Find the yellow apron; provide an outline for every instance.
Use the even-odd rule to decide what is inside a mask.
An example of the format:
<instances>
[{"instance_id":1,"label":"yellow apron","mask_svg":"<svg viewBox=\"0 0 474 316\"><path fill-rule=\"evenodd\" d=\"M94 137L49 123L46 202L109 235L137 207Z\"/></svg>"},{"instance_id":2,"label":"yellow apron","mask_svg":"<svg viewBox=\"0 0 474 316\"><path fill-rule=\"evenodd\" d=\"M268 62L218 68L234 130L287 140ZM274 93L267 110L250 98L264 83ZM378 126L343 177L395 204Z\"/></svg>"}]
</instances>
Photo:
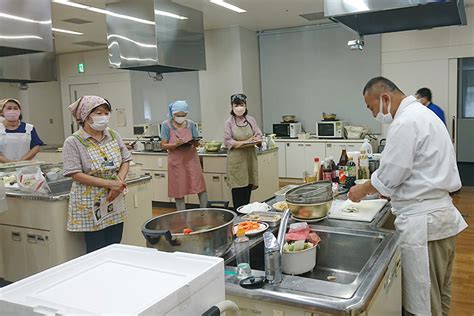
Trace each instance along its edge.
<instances>
[{"instance_id":1,"label":"yellow apron","mask_svg":"<svg viewBox=\"0 0 474 316\"><path fill-rule=\"evenodd\" d=\"M116 211L111 212L99 222L94 220L94 216L97 211L101 201L107 197L109 189L85 185L78 182L74 181L71 188L68 211L67 230L84 232L89 231L97 231L116 224L123 222L126 217L125 197L122 194L117 197L114 203L119 206ZM87 149L91 162L91 171L87 174L104 179L116 179L119 170L122 163L122 158L121 151L113 131L109 129L112 140L104 144L98 145L89 139L85 140L82 138L79 131L73 134Z\"/></svg>"}]
</instances>

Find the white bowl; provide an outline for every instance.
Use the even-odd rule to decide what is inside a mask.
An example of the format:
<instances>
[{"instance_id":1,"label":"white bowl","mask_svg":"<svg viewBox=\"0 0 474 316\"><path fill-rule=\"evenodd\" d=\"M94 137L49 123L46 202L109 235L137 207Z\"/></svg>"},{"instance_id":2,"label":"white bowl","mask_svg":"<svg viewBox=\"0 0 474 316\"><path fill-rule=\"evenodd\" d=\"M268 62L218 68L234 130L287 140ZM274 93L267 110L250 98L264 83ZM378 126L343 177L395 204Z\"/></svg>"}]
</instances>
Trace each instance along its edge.
<instances>
[{"instance_id":1,"label":"white bowl","mask_svg":"<svg viewBox=\"0 0 474 316\"><path fill-rule=\"evenodd\" d=\"M317 245L312 246L314 247L303 250L294 252L282 252L282 269L283 273L293 275L297 275L312 271L316 264L316 251Z\"/></svg>"}]
</instances>

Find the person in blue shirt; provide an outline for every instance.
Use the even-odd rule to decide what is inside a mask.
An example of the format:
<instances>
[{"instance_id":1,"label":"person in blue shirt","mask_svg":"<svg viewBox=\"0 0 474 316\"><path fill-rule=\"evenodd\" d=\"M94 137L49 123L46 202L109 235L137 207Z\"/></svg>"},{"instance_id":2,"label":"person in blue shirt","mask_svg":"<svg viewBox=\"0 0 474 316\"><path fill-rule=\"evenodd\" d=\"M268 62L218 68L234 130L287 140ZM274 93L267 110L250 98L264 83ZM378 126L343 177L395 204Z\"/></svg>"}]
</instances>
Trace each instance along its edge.
<instances>
[{"instance_id":1,"label":"person in blue shirt","mask_svg":"<svg viewBox=\"0 0 474 316\"><path fill-rule=\"evenodd\" d=\"M15 161L32 160L40 150L40 146L44 144L39 137L33 125L22 121L21 109L21 105L19 101L14 99L5 99L0 101L0 163L5 163Z\"/></svg>"},{"instance_id":2,"label":"person in blue shirt","mask_svg":"<svg viewBox=\"0 0 474 316\"><path fill-rule=\"evenodd\" d=\"M421 103L426 106L438 116L443 122L446 126L445 116L444 111L437 105L433 103L432 102L432 93L430 89L425 87L420 89L416 92L416 97L419 101Z\"/></svg>"}]
</instances>

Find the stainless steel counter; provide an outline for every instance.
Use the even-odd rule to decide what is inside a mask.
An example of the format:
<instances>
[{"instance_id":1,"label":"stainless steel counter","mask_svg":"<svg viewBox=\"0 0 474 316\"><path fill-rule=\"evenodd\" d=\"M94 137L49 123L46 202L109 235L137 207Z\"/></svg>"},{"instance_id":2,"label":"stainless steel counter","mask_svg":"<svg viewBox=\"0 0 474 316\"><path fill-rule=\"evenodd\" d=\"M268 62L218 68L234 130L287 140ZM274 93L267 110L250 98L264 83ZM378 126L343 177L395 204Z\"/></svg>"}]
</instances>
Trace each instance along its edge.
<instances>
[{"instance_id":1,"label":"stainless steel counter","mask_svg":"<svg viewBox=\"0 0 474 316\"><path fill-rule=\"evenodd\" d=\"M232 249L224 258L226 264L226 294L241 297L296 307L314 311L326 312L343 315L363 311L369 303L381 281L391 260L398 248L399 236L392 230L387 230L382 227L390 215L390 207L388 203L381 212L369 223L330 219L326 219L310 225L313 230L329 231L356 236L361 234L383 238L376 250L377 256L373 262L368 262L361 271L357 279L348 284L336 284L328 281L308 279L308 277L284 275L283 283L276 285L266 284L263 288L250 290L242 288L235 277L236 267L228 265L234 260L235 255ZM261 235L251 239L251 249L261 243L263 239ZM252 270L252 276L263 276L265 271L257 270ZM272 205L274 199L266 202ZM263 258L263 249L258 249L261 253Z\"/></svg>"},{"instance_id":2,"label":"stainless steel counter","mask_svg":"<svg viewBox=\"0 0 474 316\"><path fill-rule=\"evenodd\" d=\"M9 197L33 200L59 201L69 199L69 192L65 192L57 194L44 195L38 194L31 194L23 192L19 190L12 190L6 189L6 196ZM141 177L125 181L128 185L132 185L141 183L152 180L152 176L144 175Z\"/></svg>"},{"instance_id":3,"label":"stainless steel counter","mask_svg":"<svg viewBox=\"0 0 474 316\"><path fill-rule=\"evenodd\" d=\"M220 150L222 151L214 152L207 152L201 153L197 152L200 157L227 157L227 150ZM137 151L133 151L132 154L143 155L165 156L167 156L167 152L165 151L157 152ZM264 151L258 150L257 151L257 155L259 155L273 152L278 151L278 148L271 148L273 149L268 149Z\"/></svg>"}]
</instances>

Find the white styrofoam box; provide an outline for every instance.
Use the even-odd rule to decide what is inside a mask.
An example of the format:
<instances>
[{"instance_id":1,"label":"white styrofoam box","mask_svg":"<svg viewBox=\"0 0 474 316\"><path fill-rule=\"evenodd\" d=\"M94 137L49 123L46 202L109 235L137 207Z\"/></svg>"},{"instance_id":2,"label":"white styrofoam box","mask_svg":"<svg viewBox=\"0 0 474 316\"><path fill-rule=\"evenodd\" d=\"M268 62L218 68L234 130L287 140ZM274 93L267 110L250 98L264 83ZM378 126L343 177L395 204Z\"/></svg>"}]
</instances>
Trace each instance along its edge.
<instances>
[{"instance_id":1,"label":"white styrofoam box","mask_svg":"<svg viewBox=\"0 0 474 316\"><path fill-rule=\"evenodd\" d=\"M72 260L22 280L0 289L0 308L2 316L11 315L137 315L200 315L212 306L225 299L224 264L222 258L177 252L169 253L150 248L116 244Z\"/></svg>"}]
</instances>

